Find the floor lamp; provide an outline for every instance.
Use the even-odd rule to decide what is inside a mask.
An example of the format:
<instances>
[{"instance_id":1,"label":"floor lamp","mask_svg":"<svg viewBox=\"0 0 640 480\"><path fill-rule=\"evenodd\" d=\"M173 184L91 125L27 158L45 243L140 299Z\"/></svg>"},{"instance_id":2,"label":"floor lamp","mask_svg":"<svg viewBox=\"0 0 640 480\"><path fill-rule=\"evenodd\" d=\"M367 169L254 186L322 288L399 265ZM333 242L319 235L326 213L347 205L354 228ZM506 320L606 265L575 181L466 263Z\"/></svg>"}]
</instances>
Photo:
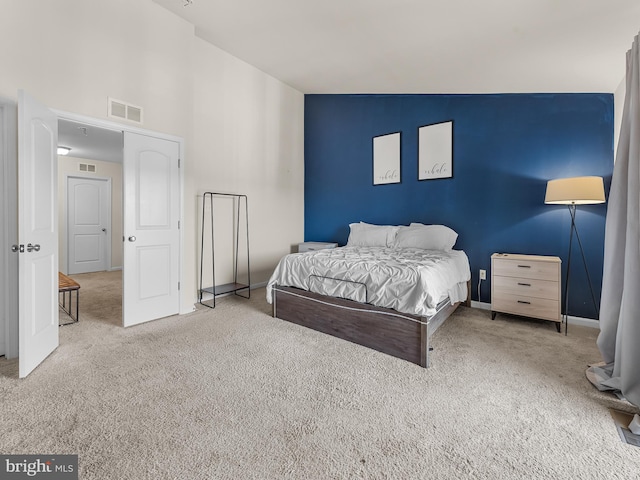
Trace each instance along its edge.
<instances>
[{"instance_id":1,"label":"floor lamp","mask_svg":"<svg viewBox=\"0 0 640 480\"><path fill-rule=\"evenodd\" d=\"M599 316L599 311L592 286L583 249L575 222L576 205L597 204L605 202L604 185L602 177L592 176L586 176L584 177L577 177L548 180L547 185L545 199L545 204L564 204L568 206L571 217L571 223L568 258L567 265L565 287L564 311L565 319L565 335L567 335L568 327L568 305L572 244L574 233L578 242L593 302Z\"/></svg>"}]
</instances>

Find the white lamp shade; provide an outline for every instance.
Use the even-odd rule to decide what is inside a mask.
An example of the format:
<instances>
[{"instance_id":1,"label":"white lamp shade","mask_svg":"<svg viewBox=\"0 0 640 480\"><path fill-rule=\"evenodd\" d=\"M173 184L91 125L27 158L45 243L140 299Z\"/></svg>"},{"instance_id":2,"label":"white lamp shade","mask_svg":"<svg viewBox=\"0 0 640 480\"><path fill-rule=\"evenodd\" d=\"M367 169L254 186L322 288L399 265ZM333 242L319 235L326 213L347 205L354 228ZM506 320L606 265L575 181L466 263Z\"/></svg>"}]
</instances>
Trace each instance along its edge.
<instances>
[{"instance_id":1,"label":"white lamp shade","mask_svg":"<svg viewBox=\"0 0 640 480\"><path fill-rule=\"evenodd\" d=\"M594 176L585 176L583 177L577 177L549 180L547 184L545 199L545 204L596 204L605 202L604 184L602 177Z\"/></svg>"}]
</instances>

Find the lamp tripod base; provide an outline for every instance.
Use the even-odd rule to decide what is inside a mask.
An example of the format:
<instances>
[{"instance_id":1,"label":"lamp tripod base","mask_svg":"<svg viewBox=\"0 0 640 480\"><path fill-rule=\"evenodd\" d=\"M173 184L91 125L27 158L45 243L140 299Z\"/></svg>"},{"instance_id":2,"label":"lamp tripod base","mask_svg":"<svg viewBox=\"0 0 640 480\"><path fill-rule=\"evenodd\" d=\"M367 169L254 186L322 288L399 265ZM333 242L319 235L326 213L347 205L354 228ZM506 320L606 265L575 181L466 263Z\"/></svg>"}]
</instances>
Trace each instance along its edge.
<instances>
[{"instance_id":1,"label":"lamp tripod base","mask_svg":"<svg viewBox=\"0 0 640 480\"><path fill-rule=\"evenodd\" d=\"M571 222L569 246L567 265L565 287L564 312L563 316L565 325L565 337L568 332L568 303L570 279L572 245L574 233L578 242L585 271L592 299L596 312L599 318L599 309L595 297L587 265L583 247L580 239L575 221L576 207L575 203L568 205L571 217Z\"/></svg>"}]
</instances>

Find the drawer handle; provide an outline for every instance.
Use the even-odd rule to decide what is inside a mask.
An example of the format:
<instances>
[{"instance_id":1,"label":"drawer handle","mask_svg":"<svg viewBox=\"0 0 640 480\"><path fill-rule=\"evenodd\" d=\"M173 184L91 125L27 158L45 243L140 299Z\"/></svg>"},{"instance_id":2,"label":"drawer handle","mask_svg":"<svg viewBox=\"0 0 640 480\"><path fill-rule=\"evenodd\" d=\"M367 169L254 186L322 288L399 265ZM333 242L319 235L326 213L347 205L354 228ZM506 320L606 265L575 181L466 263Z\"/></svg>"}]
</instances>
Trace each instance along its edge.
<instances>
[{"instance_id":1,"label":"drawer handle","mask_svg":"<svg viewBox=\"0 0 640 480\"><path fill-rule=\"evenodd\" d=\"M531 266L529 265L518 265L518 268L531 268Z\"/></svg>"},{"instance_id":2,"label":"drawer handle","mask_svg":"<svg viewBox=\"0 0 640 480\"><path fill-rule=\"evenodd\" d=\"M529 304L527 305L531 304L531 302L527 301L518 300L517 303L522 304Z\"/></svg>"},{"instance_id":3,"label":"drawer handle","mask_svg":"<svg viewBox=\"0 0 640 480\"><path fill-rule=\"evenodd\" d=\"M518 285L521 286L525 286L529 287L532 285L529 283L524 283L518 282Z\"/></svg>"}]
</instances>

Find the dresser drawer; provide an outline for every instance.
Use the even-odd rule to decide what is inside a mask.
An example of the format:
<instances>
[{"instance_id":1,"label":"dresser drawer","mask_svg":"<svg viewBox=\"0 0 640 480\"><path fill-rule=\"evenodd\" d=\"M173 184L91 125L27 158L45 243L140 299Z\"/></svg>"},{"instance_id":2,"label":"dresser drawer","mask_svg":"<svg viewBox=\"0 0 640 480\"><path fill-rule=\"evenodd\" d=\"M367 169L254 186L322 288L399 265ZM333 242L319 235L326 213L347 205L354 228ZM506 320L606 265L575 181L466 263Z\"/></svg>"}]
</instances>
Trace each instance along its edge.
<instances>
[{"instance_id":1,"label":"dresser drawer","mask_svg":"<svg viewBox=\"0 0 640 480\"><path fill-rule=\"evenodd\" d=\"M500 294L506 294L547 299L552 300L559 300L559 290L557 281L541 280L533 278L528 278L504 276L493 276L493 288L495 293Z\"/></svg>"},{"instance_id":2,"label":"dresser drawer","mask_svg":"<svg viewBox=\"0 0 640 480\"><path fill-rule=\"evenodd\" d=\"M492 301L492 310L519 315L550 320L560 322L559 307L559 301L541 298L529 297L504 293L495 292Z\"/></svg>"},{"instance_id":3,"label":"dresser drawer","mask_svg":"<svg viewBox=\"0 0 640 480\"><path fill-rule=\"evenodd\" d=\"M560 311L561 292L560 273L561 261L559 257L547 256L497 253L492 255L492 281L491 285L492 295L492 318L495 318L497 312L501 312L528 317L554 321L559 332L562 318Z\"/></svg>"},{"instance_id":4,"label":"dresser drawer","mask_svg":"<svg viewBox=\"0 0 640 480\"><path fill-rule=\"evenodd\" d=\"M523 259L493 258L493 276L507 276L512 277L533 279L546 280L559 282L559 264L554 262L548 262Z\"/></svg>"}]
</instances>

